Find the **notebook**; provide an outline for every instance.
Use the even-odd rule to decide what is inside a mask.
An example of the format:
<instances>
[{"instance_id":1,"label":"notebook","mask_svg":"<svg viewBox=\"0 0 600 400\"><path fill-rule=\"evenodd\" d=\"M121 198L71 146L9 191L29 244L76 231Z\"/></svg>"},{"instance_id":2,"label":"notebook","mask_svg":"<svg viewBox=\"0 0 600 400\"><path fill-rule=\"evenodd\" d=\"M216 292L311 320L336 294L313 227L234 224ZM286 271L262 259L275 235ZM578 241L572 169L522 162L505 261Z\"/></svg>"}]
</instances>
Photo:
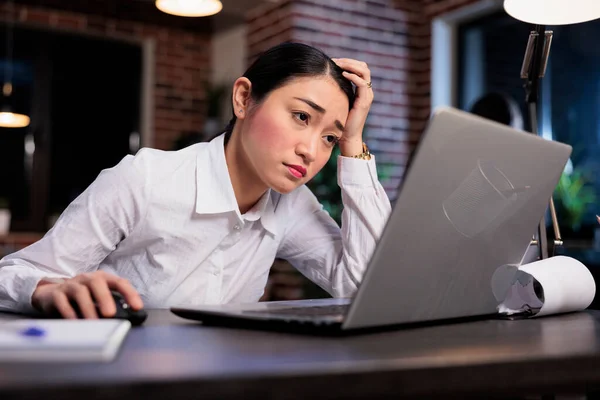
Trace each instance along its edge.
<instances>
[{"instance_id":1,"label":"notebook","mask_svg":"<svg viewBox=\"0 0 600 400\"><path fill-rule=\"evenodd\" d=\"M20 319L6 322L0 321L0 362L108 362L113 360L131 327L131 323L127 320L113 319L87 320L35 319Z\"/></svg>"}]
</instances>

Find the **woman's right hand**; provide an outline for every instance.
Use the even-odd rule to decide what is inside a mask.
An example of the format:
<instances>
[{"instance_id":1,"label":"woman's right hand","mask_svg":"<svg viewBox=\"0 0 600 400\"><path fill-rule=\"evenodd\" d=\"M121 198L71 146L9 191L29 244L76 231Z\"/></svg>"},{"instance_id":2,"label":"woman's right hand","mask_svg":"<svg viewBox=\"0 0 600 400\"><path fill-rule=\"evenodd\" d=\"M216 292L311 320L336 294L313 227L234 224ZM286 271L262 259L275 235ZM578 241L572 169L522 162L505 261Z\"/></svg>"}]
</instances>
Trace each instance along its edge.
<instances>
[{"instance_id":1,"label":"woman's right hand","mask_svg":"<svg viewBox=\"0 0 600 400\"><path fill-rule=\"evenodd\" d=\"M81 274L57 284L51 280L41 280L33 293L31 300L33 307L47 314L58 312L63 318L74 319L78 317L71 303L76 303L83 317L87 319L95 319L99 317L96 311L94 299L103 317L113 317L116 312L116 306L110 291L115 290L121 293L132 309L137 310L143 308L143 303L139 295L128 280L103 271L94 271L96 272Z\"/></svg>"}]
</instances>

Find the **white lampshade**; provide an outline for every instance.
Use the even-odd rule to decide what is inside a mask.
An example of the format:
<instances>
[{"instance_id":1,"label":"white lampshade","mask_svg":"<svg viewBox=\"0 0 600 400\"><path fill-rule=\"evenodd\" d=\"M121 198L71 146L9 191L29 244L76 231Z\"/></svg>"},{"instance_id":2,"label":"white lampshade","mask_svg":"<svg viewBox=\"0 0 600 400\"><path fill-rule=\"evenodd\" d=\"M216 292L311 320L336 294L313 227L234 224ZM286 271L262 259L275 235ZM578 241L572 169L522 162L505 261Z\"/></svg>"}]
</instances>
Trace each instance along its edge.
<instances>
[{"instance_id":1,"label":"white lampshade","mask_svg":"<svg viewBox=\"0 0 600 400\"><path fill-rule=\"evenodd\" d=\"M574 24L588 21L600 18L600 0L504 0L504 8L507 13L516 19L533 24L542 25L559 25Z\"/></svg>"},{"instance_id":2,"label":"white lampshade","mask_svg":"<svg viewBox=\"0 0 600 400\"><path fill-rule=\"evenodd\" d=\"M156 0L155 4L158 9L166 13L178 16L191 17L197 17L208 16L216 14L222 10L222 3L218 0Z\"/></svg>"},{"instance_id":3,"label":"white lampshade","mask_svg":"<svg viewBox=\"0 0 600 400\"><path fill-rule=\"evenodd\" d=\"M0 112L0 127L9 128L19 128L26 127L30 124L30 119L27 115L15 113L4 111Z\"/></svg>"}]
</instances>

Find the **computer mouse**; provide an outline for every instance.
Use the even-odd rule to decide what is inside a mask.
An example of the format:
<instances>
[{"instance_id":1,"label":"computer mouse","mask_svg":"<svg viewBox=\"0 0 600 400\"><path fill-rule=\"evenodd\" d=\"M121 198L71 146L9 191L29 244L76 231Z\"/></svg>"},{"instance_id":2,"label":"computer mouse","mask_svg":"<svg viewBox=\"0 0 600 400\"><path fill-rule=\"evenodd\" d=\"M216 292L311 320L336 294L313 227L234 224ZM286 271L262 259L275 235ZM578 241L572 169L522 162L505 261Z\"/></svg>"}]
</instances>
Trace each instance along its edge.
<instances>
[{"instance_id":1,"label":"computer mouse","mask_svg":"<svg viewBox=\"0 0 600 400\"><path fill-rule=\"evenodd\" d=\"M147 313L144 309L138 310L133 310L129 305L122 294L117 291L111 290L111 294L116 306L116 314L111 317L103 317L97 304L96 307L96 312L100 318L126 319L130 321L133 326L140 326L147 318ZM71 304L79 318L83 318L78 306L73 300Z\"/></svg>"}]
</instances>

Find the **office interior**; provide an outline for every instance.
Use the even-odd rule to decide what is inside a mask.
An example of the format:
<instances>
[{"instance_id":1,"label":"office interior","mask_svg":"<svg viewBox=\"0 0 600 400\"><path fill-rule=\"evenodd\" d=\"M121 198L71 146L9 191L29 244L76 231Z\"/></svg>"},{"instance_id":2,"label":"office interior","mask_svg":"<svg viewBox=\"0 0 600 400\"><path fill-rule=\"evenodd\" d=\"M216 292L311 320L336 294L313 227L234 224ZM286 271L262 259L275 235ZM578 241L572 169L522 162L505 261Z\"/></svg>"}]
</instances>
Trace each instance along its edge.
<instances>
[{"instance_id":1,"label":"office interior","mask_svg":"<svg viewBox=\"0 0 600 400\"><path fill-rule=\"evenodd\" d=\"M171 151L212 137L225 127L231 115L230 87L259 52L279 42L296 41L314 45L333 56L363 59L371 66L376 96L365 130L366 141L378 160L380 179L393 202L410 157L433 109L446 104L470 112L480 99L494 107L494 95L502 95L514 111L510 123L522 129L531 130L520 71L531 26L506 14L500 1L349 1L337 3L254 0L224 1L222 10L214 16L186 17L165 14L150 0L83 1L72 4L49 0L18 0L2 6L1 46L3 82L11 75L12 94L4 97L9 105L32 119L28 127L0 129L0 255L7 255L39 239L51 227L65 207L85 189L101 171L145 146ZM572 145L573 153L553 197L563 245L551 249L555 236L550 215L545 219L551 251L575 257L594 270L600 265L600 225L596 218L600 182L597 157L599 144L597 103L596 66L600 56L593 43L600 21L591 21L583 24L556 26L545 77L541 80L538 107L538 134ZM276 260L266 299L296 299L326 295L281 260ZM340 220L341 198L335 175L335 163L329 163L310 185L335 220Z\"/></svg>"}]
</instances>

